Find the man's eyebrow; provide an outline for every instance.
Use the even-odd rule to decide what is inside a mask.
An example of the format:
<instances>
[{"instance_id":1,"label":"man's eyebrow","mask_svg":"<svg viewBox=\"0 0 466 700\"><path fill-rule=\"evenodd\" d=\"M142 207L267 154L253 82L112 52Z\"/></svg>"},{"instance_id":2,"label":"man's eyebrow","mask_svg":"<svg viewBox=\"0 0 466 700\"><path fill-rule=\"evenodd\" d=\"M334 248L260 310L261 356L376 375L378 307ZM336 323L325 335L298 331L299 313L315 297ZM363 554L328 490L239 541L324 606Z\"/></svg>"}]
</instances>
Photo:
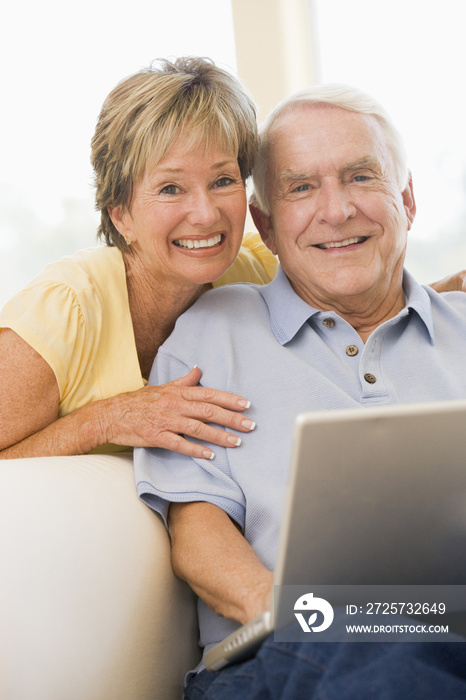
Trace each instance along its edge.
<instances>
[{"instance_id":1,"label":"man's eyebrow","mask_svg":"<svg viewBox=\"0 0 466 700\"><path fill-rule=\"evenodd\" d=\"M302 172L302 173L297 172L287 169L285 169L278 174L278 179L282 181L287 181L291 182L307 180L313 177L312 173L308 172L306 173Z\"/></svg>"},{"instance_id":2,"label":"man's eyebrow","mask_svg":"<svg viewBox=\"0 0 466 700\"><path fill-rule=\"evenodd\" d=\"M342 166L341 172L363 169L371 169L381 173L385 172L383 165L377 157L368 155L356 161L347 163ZM315 173L311 172L299 172L289 169L284 169L278 173L278 180L286 182L293 182L309 180L319 176Z\"/></svg>"},{"instance_id":3,"label":"man's eyebrow","mask_svg":"<svg viewBox=\"0 0 466 700\"><path fill-rule=\"evenodd\" d=\"M343 171L347 170L370 169L377 171L381 173L384 171L384 167L378 158L373 156L365 156L358 160L347 164L342 168Z\"/></svg>"}]
</instances>

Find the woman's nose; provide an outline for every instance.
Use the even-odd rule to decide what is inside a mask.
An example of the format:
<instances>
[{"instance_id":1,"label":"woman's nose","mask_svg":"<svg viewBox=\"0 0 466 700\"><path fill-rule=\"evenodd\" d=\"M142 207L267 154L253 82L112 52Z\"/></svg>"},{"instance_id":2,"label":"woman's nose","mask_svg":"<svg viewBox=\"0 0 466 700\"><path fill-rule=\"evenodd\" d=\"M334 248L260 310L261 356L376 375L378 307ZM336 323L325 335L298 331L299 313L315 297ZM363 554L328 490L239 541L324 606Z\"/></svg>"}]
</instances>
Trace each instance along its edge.
<instances>
[{"instance_id":1,"label":"woman's nose","mask_svg":"<svg viewBox=\"0 0 466 700\"><path fill-rule=\"evenodd\" d=\"M189 207L189 211L187 215L188 222L193 226L201 226L207 228L215 224L219 218L219 211L213 197L208 193L198 193L190 198Z\"/></svg>"}]
</instances>

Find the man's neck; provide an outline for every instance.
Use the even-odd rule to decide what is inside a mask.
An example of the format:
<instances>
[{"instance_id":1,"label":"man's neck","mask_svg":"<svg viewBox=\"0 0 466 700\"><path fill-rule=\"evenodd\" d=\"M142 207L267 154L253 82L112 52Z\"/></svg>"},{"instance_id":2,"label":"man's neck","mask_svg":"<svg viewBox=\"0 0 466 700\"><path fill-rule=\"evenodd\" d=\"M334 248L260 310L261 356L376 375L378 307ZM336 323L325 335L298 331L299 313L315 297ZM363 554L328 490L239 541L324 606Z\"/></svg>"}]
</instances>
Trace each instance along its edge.
<instances>
[{"instance_id":1,"label":"man's neck","mask_svg":"<svg viewBox=\"0 0 466 700\"><path fill-rule=\"evenodd\" d=\"M314 295L308 294L292 285L298 295L311 306L325 312L334 311L353 327L365 343L373 331L380 325L397 315L405 307L405 299L401 281L396 285L392 285L383 290L378 289L376 293L367 292L359 294L343 296L337 299L320 299Z\"/></svg>"},{"instance_id":2,"label":"man's neck","mask_svg":"<svg viewBox=\"0 0 466 700\"><path fill-rule=\"evenodd\" d=\"M336 307L334 310L342 317L355 329L363 341L365 343L373 331L379 326L390 319L396 316L405 306L405 300L403 291L402 288L396 298L382 300L379 306L371 305L369 313L365 314L361 307L357 307L357 311L352 312L345 309L339 311Z\"/></svg>"}]
</instances>

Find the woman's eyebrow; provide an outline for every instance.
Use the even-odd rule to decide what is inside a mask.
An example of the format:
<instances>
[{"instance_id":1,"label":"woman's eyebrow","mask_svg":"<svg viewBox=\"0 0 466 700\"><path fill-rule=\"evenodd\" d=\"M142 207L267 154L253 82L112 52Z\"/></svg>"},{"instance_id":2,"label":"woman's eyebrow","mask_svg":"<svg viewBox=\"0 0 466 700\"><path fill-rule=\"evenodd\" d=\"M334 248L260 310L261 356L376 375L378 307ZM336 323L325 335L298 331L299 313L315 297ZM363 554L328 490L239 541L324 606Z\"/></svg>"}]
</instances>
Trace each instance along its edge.
<instances>
[{"instance_id":1,"label":"woman's eyebrow","mask_svg":"<svg viewBox=\"0 0 466 700\"><path fill-rule=\"evenodd\" d=\"M177 174L182 173L186 170L181 167L172 167L168 166L159 168L157 174L172 174L176 175ZM237 164L237 160L233 158L227 160L223 160L217 163L212 164L211 168L212 170L221 169L224 167Z\"/></svg>"}]
</instances>

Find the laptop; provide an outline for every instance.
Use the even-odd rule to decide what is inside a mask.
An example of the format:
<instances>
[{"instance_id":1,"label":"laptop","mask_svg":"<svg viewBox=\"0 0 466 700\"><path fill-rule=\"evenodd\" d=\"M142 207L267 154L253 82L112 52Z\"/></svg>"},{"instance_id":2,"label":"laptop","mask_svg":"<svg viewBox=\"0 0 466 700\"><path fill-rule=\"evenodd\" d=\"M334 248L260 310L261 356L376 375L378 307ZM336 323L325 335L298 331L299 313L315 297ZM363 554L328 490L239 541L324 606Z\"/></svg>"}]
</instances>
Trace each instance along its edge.
<instances>
[{"instance_id":1,"label":"laptop","mask_svg":"<svg viewBox=\"0 0 466 700\"><path fill-rule=\"evenodd\" d=\"M442 402L350 409L299 414L295 420L289 478L279 539L274 582L275 586L356 585L449 585L466 584L466 399ZM241 627L206 653L204 661L208 670L216 670L251 657L274 628L274 616L272 610Z\"/></svg>"}]
</instances>

